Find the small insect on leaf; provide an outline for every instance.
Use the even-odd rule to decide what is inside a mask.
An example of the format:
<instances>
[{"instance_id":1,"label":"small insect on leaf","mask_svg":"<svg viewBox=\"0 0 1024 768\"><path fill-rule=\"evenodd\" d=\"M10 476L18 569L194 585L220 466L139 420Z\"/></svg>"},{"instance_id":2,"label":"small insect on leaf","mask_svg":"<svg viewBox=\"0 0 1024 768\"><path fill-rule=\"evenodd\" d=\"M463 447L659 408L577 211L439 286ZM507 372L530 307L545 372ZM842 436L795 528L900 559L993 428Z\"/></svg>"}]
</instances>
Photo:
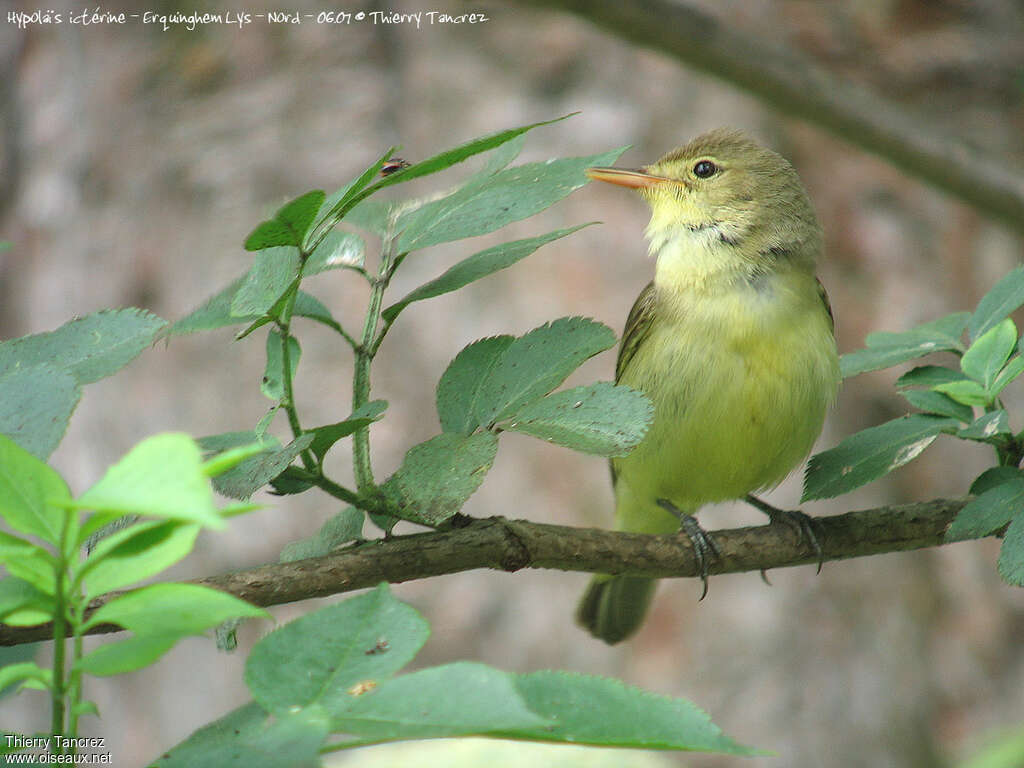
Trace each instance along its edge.
<instances>
[{"instance_id":1,"label":"small insect on leaf","mask_svg":"<svg viewBox=\"0 0 1024 768\"><path fill-rule=\"evenodd\" d=\"M383 163L380 171L380 175L386 177L411 166L411 163L401 158L393 157Z\"/></svg>"},{"instance_id":2,"label":"small insect on leaf","mask_svg":"<svg viewBox=\"0 0 1024 768\"><path fill-rule=\"evenodd\" d=\"M365 655L374 655L387 652L390 648L389 643L385 638L379 638L373 647L365 651Z\"/></svg>"}]
</instances>

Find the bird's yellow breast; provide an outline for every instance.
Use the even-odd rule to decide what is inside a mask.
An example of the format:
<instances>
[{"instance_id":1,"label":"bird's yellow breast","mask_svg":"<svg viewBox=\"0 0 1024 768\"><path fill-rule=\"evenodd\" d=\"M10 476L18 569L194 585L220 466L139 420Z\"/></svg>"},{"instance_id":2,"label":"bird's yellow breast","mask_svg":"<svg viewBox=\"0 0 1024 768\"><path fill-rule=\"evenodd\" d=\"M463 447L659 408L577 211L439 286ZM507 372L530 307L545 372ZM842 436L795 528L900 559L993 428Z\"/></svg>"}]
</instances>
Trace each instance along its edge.
<instances>
[{"instance_id":1,"label":"bird's yellow breast","mask_svg":"<svg viewBox=\"0 0 1024 768\"><path fill-rule=\"evenodd\" d=\"M645 440L628 456L615 460L618 528L650 532L672 532L679 524L655 504L660 497L691 513L705 503L740 498L753 491L778 485L807 455L820 432L826 410L835 398L839 379L838 362L830 318L814 276L803 270L774 271L749 279L713 281L695 285L675 283L657 285L652 322L646 337L620 371L619 382L645 392L654 403L655 417Z\"/></svg>"}]
</instances>

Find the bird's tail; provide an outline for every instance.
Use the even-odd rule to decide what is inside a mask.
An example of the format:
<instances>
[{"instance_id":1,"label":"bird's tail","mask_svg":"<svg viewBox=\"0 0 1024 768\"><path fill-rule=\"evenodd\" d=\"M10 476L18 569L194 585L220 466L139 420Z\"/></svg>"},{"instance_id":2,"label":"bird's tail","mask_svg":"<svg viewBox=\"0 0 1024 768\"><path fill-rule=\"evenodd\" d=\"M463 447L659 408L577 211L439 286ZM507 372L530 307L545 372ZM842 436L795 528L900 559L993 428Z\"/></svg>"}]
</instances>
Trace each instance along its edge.
<instances>
[{"instance_id":1,"label":"bird's tail","mask_svg":"<svg viewBox=\"0 0 1024 768\"><path fill-rule=\"evenodd\" d=\"M652 598L657 580L642 577L597 575L592 579L577 608L576 621L593 636L609 644L618 643L635 633L642 623Z\"/></svg>"}]
</instances>

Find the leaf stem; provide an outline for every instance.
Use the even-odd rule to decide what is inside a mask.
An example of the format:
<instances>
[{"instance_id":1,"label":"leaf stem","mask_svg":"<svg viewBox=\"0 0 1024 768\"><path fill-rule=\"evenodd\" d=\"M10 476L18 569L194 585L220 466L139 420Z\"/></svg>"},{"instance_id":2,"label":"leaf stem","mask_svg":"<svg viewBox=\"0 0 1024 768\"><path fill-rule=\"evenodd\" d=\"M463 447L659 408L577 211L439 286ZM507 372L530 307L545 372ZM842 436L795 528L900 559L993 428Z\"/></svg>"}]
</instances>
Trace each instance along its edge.
<instances>
[{"instance_id":1,"label":"leaf stem","mask_svg":"<svg viewBox=\"0 0 1024 768\"><path fill-rule=\"evenodd\" d=\"M65 679L66 663L67 605L65 591L67 557L65 553L71 518L76 512L67 509L64 515L58 547L58 557L55 575L54 608L54 629L53 676L51 694L52 707L51 720L51 733L64 735L64 728L67 688ZM63 754L55 747L51 750L51 754Z\"/></svg>"},{"instance_id":2,"label":"leaf stem","mask_svg":"<svg viewBox=\"0 0 1024 768\"><path fill-rule=\"evenodd\" d=\"M371 280L371 292L364 322L361 342L355 349L356 358L354 367L352 409L354 413L369 401L371 364L380 344L377 334L381 318L383 296L394 270L396 258L394 233L389 231L383 239L380 263L377 276ZM368 499L376 495L377 489L372 472L369 447L369 424L353 433L353 450L354 472L359 493L363 497Z\"/></svg>"}]
</instances>

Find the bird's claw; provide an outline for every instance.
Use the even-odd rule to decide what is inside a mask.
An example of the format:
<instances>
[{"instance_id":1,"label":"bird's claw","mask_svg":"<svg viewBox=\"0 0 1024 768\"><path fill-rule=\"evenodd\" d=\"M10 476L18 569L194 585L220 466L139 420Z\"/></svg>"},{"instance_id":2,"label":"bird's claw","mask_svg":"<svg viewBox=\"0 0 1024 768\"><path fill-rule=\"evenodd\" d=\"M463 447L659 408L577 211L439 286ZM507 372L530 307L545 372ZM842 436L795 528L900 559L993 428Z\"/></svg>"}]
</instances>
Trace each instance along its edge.
<instances>
[{"instance_id":1,"label":"bird's claw","mask_svg":"<svg viewBox=\"0 0 1024 768\"><path fill-rule=\"evenodd\" d=\"M823 550L820 543L819 536L821 529L820 523L814 518L798 510L785 510L777 508L752 495L746 497L747 502L769 516L771 524L785 524L795 531L799 539L809 545L817 557L817 573L821 572L824 560ZM764 581L770 584L763 568L761 574Z\"/></svg>"},{"instance_id":2,"label":"bird's claw","mask_svg":"<svg viewBox=\"0 0 1024 768\"><path fill-rule=\"evenodd\" d=\"M720 558L720 552L712 537L702 528L693 516L682 512L666 499L659 499L657 503L664 509L677 518L680 523L680 534L685 534L693 547L700 577L702 582L702 591L699 601L703 600L708 592L708 562L712 557L716 559Z\"/></svg>"}]
</instances>

